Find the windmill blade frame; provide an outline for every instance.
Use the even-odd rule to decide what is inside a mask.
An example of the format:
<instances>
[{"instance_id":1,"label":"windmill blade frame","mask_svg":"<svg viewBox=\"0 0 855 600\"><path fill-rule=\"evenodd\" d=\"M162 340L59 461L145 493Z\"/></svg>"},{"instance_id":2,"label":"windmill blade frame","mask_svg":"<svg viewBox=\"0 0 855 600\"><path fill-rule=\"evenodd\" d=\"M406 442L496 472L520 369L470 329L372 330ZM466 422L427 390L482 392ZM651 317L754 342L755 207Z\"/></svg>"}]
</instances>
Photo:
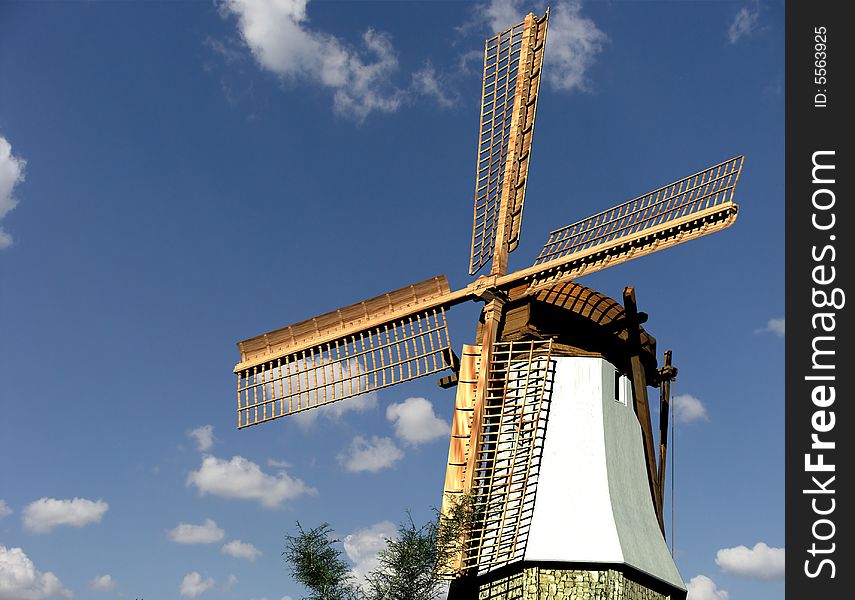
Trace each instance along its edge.
<instances>
[{"instance_id":1,"label":"windmill blade frame","mask_svg":"<svg viewBox=\"0 0 855 600\"><path fill-rule=\"evenodd\" d=\"M534 265L507 275L493 278L491 285L505 289L526 282L530 293L575 279L724 229L732 225L738 216L739 207L732 199L745 158L740 155L572 224L552 232Z\"/></svg>"},{"instance_id":2,"label":"windmill blade frame","mask_svg":"<svg viewBox=\"0 0 855 600\"><path fill-rule=\"evenodd\" d=\"M233 369L238 377L238 429L314 408L453 368L452 351L444 312L457 295L452 294L445 276L438 276L238 343L242 359Z\"/></svg>"},{"instance_id":3,"label":"windmill blade frame","mask_svg":"<svg viewBox=\"0 0 855 600\"><path fill-rule=\"evenodd\" d=\"M533 134L548 20L548 11L540 19L530 13L522 22L485 41L484 66L473 221L469 274L474 275L492 261L491 273L505 274L508 254L518 246Z\"/></svg>"}]
</instances>

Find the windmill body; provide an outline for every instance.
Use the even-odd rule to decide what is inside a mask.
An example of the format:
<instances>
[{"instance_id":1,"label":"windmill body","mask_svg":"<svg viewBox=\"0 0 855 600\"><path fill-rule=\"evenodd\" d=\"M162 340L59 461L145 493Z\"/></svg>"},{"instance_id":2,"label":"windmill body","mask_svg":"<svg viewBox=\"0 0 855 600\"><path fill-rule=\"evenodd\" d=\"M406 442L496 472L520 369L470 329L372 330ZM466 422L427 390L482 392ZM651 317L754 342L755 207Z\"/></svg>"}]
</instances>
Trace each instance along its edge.
<instances>
[{"instance_id":1,"label":"windmill body","mask_svg":"<svg viewBox=\"0 0 855 600\"><path fill-rule=\"evenodd\" d=\"M619 377L619 399L613 398L616 368L604 359L591 357L556 357L554 386L551 395L547 428L528 533L519 560L485 570L477 579L477 588L456 585L450 598L467 598L486 593L486 598L542 598L541 589L563 580L565 593L576 590L577 597L616 598L657 597L680 598L685 596L685 587L659 529L653 504L648 493L640 428L631 407L631 386L626 377ZM597 594L596 583L608 586L608 580L625 588L643 588L648 597L627 593L623 596ZM514 583L524 589L536 586L538 592L513 596ZM489 590L500 588L506 588L490 595Z\"/></svg>"},{"instance_id":2,"label":"windmill body","mask_svg":"<svg viewBox=\"0 0 855 600\"><path fill-rule=\"evenodd\" d=\"M454 559L440 569L451 579L450 600L575 599L653 600L686 598L685 587L666 546L663 515L670 384L676 374L667 351L660 368L654 338L642 328L647 316L637 310L634 289L625 288L621 304L576 282L582 276L727 228L737 219L738 207L731 199L743 164L741 155L552 232L533 266L507 274L507 255L518 246L549 13L540 18L530 13L523 22L486 41L470 268L473 276L489 264L489 273L454 291L442 275L239 342L237 427L247 427L429 375L450 371L438 384L457 388L442 503L446 516L463 500L473 503L477 520L462 538ZM445 312L466 300L484 302L473 345L464 345L458 358L449 339ZM648 386L660 388L659 435L655 443L648 399Z\"/></svg>"},{"instance_id":3,"label":"windmill body","mask_svg":"<svg viewBox=\"0 0 855 600\"><path fill-rule=\"evenodd\" d=\"M500 329L484 414L480 446L484 455L472 486L484 510L483 522L460 566L475 575L453 581L449 598L565 598L573 591L580 598L682 598L687 593L661 533L661 513L647 473L644 434L634 408L633 363L642 370L642 377L661 386L665 372L656 367L656 341L621 304L580 284L567 283L528 297L509 298ZM460 456L471 453L466 425L473 411L466 411L466 363L478 357L471 347L463 355L445 488L446 498L462 493ZM553 586L568 595L543 596ZM637 337L627 330L631 321L635 322Z\"/></svg>"},{"instance_id":4,"label":"windmill body","mask_svg":"<svg viewBox=\"0 0 855 600\"><path fill-rule=\"evenodd\" d=\"M657 578L679 590L683 584L660 532L653 503L648 490L641 430L632 408L630 381L602 357L555 357L555 375L532 521L523 560L532 563L596 563L626 567Z\"/></svg>"}]
</instances>

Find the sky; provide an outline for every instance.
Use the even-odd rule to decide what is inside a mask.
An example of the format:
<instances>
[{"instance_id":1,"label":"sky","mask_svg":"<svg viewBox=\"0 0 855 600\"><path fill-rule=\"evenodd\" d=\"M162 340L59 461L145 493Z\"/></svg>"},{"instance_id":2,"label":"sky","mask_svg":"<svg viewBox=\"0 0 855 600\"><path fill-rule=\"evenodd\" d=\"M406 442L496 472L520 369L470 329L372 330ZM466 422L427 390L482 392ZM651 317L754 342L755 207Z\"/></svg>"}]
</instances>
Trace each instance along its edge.
<instances>
[{"instance_id":1,"label":"sky","mask_svg":"<svg viewBox=\"0 0 855 600\"><path fill-rule=\"evenodd\" d=\"M329 521L358 577L371 569L377 551L410 510L415 522L427 521L440 501L454 396L428 377L306 414L236 431L235 342L444 272L455 289L466 285L484 40L546 4L503 0L475 2L338 2L314 0L202 0L190 2L5 2L0 5L0 446L0 599L89 598L296 600L304 593L281 559L285 535ZM731 229L589 276L580 281L616 299L631 284L661 352L672 348L678 369L673 501L667 500L668 541L692 600L770 600L783 597L783 353L785 328L783 286L783 2L607 2L555 0L551 14L520 246L510 257L510 270L530 266L550 231L742 153L747 158L735 196L740 215ZM453 309L448 317L454 347L473 342L479 305L471 303Z\"/></svg>"}]
</instances>

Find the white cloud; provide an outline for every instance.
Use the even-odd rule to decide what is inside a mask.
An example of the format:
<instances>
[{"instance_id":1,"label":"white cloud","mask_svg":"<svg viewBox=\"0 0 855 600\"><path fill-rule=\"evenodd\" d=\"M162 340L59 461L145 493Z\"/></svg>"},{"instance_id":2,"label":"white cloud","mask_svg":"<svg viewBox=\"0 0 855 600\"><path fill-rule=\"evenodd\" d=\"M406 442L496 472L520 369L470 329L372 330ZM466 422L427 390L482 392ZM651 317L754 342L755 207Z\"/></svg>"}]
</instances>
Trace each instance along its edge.
<instances>
[{"instance_id":1,"label":"white cloud","mask_svg":"<svg viewBox=\"0 0 855 600\"><path fill-rule=\"evenodd\" d=\"M353 564L351 574L360 585L365 582L365 577L379 565L378 553L386 547L386 540L397 538L397 528L391 521L382 521L367 528L357 530L345 537L343 541L344 550L347 556Z\"/></svg>"},{"instance_id":2,"label":"white cloud","mask_svg":"<svg viewBox=\"0 0 855 600\"><path fill-rule=\"evenodd\" d=\"M715 561L718 566L726 572L740 576L767 581L784 579L785 569L785 548L773 548L762 542L758 542L750 549L743 545L718 550Z\"/></svg>"},{"instance_id":3,"label":"white cloud","mask_svg":"<svg viewBox=\"0 0 855 600\"><path fill-rule=\"evenodd\" d=\"M574 90L587 91L589 87L586 74L609 38L599 29L593 21L581 15L581 3L576 0L557 4L551 12L544 62L545 79L553 88L569 92Z\"/></svg>"},{"instance_id":4,"label":"white cloud","mask_svg":"<svg viewBox=\"0 0 855 600\"><path fill-rule=\"evenodd\" d=\"M757 30L760 16L760 5L759 0L752 0L748 5L741 8L735 16L728 30L728 38L731 44L735 44L741 39L749 37Z\"/></svg>"},{"instance_id":5,"label":"white cloud","mask_svg":"<svg viewBox=\"0 0 855 600\"><path fill-rule=\"evenodd\" d=\"M706 410L702 402L693 396L688 394L683 394L674 397L674 412L676 420L681 423L686 423L698 420L708 420Z\"/></svg>"},{"instance_id":6,"label":"white cloud","mask_svg":"<svg viewBox=\"0 0 855 600\"><path fill-rule=\"evenodd\" d=\"M216 522L207 518L203 525L196 525L185 523L181 523L167 533L173 542L183 544L205 544L214 543L220 541L224 538L225 534L223 530L217 526Z\"/></svg>"},{"instance_id":7,"label":"white cloud","mask_svg":"<svg viewBox=\"0 0 855 600\"><path fill-rule=\"evenodd\" d=\"M100 575L93 578L89 583L89 587L93 590L99 592L109 592L115 590L117 586L117 582L113 579L111 575L107 574L105 575Z\"/></svg>"},{"instance_id":8,"label":"white cloud","mask_svg":"<svg viewBox=\"0 0 855 600\"><path fill-rule=\"evenodd\" d=\"M195 440L198 451L203 452L207 451L212 447L214 442L213 427L212 425L204 425L189 431L187 435Z\"/></svg>"},{"instance_id":9,"label":"white cloud","mask_svg":"<svg viewBox=\"0 0 855 600\"><path fill-rule=\"evenodd\" d=\"M569 0L554 3L550 11L544 71L546 81L555 89L570 92L575 90L588 91L589 85L586 74L594 62L608 40L608 36L600 30L594 22L581 14L581 3L577 0ZM492 36L524 20L523 0L493 0L480 8L480 15L489 25Z\"/></svg>"},{"instance_id":10,"label":"white cloud","mask_svg":"<svg viewBox=\"0 0 855 600\"><path fill-rule=\"evenodd\" d=\"M82 527L92 523L98 523L109 508L108 504L101 500L95 501L79 498L61 500L44 497L27 505L22 512L22 519L24 527L36 533L46 533L58 526Z\"/></svg>"},{"instance_id":11,"label":"white cloud","mask_svg":"<svg viewBox=\"0 0 855 600\"><path fill-rule=\"evenodd\" d=\"M300 480L281 472L274 476L264 473L258 465L241 456L234 456L229 461L212 456L205 456L199 470L189 473L186 482L188 486L193 485L203 494L210 494L223 497L257 501L264 506L270 508L279 507L284 501L296 498L305 494L313 494L317 491L306 485Z\"/></svg>"},{"instance_id":12,"label":"white cloud","mask_svg":"<svg viewBox=\"0 0 855 600\"><path fill-rule=\"evenodd\" d=\"M26 161L13 155L11 145L5 137L0 134L0 221L12 210L17 206L18 202L13 196L13 192L16 185L24 181ZM0 250L10 246L13 242L12 237L0 227Z\"/></svg>"},{"instance_id":13,"label":"white cloud","mask_svg":"<svg viewBox=\"0 0 855 600\"><path fill-rule=\"evenodd\" d=\"M490 29L491 36L507 29L511 26L521 22L524 16L522 5L522 0L492 0L486 4L480 5L477 9L481 16L487 23Z\"/></svg>"},{"instance_id":14,"label":"white cloud","mask_svg":"<svg viewBox=\"0 0 855 600\"><path fill-rule=\"evenodd\" d=\"M432 63L428 60L421 69L413 73L411 89L415 93L432 99L442 108L449 108L457 104L459 100L459 96L455 88L448 83L442 75L438 74Z\"/></svg>"},{"instance_id":15,"label":"white cloud","mask_svg":"<svg viewBox=\"0 0 855 600\"><path fill-rule=\"evenodd\" d=\"M687 584L687 600L729 600L729 593L724 590L719 590L714 582L709 578L703 575L697 575L690 580Z\"/></svg>"},{"instance_id":16,"label":"white cloud","mask_svg":"<svg viewBox=\"0 0 855 600\"><path fill-rule=\"evenodd\" d=\"M7 504L4 499L0 499L0 518L3 518L12 514L13 511Z\"/></svg>"},{"instance_id":17,"label":"white cloud","mask_svg":"<svg viewBox=\"0 0 855 600\"><path fill-rule=\"evenodd\" d=\"M238 581L238 577L233 574L230 574L227 579L226 583L221 588L227 591L230 590Z\"/></svg>"},{"instance_id":18,"label":"white cloud","mask_svg":"<svg viewBox=\"0 0 855 600\"><path fill-rule=\"evenodd\" d=\"M266 462L268 466L278 469L285 469L291 467L290 463L286 461L269 458Z\"/></svg>"},{"instance_id":19,"label":"white cloud","mask_svg":"<svg viewBox=\"0 0 855 600\"><path fill-rule=\"evenodd\" d=\"M333 93L334 111L360 122L373 111L392 112L399 108L404 93L391 83L391 75L398 69L398 59L388 36L370 29L363 34L360 49L353 48L334 36L308 28L307 0L223 0L220 6L222 15L236 17L239 33L260 66L287 81L305 80L328 89Z\"/></svg>"},{"instance_id":20,"label":"white cloud","mask_svg":"<svg viewBox=\"0 0 855 600\"><path fill-rule=\"evenodd\" d=\"M0 544L0 600L40 600L51 597L60 596L71 599L73 595L69 590L65 589L59 579L51 572L42 572L36 569L33 563L20 547L9 548Z\"/></svg>"},{"instance_id":21,"label":"white cloud","mask_svg":"<svg viewBox=\"0 0 855 600\"><path fill-rule=\"evenodd\" d=\"M779 337L785 337L785 319L781 318L772 318L774 319L769 319L765 327L757 329L753 332L756 334L770 333Z\"/></svg>"},{"instance_id":22,"label":"white cloud","mask_svg":"<svg viewBox=\"0 0 855 600\"><path fill-rule=\"evenodd\" d=\"M253 561L263 553L250 543L245 543L238 540L233 540L225 544L221 549L221 553L229 555L238 558L242 558Z\"/></svg>"},{"instance_id":23,"label":"white cloud","mask_svg":"<svg viewBox=\"0 0 855 600\"><path fill-rule=\"evenodd\" d=\"M451 428L449 424L435 415L432 404L427 399L419 397L410 397L403 402L389 405L386 412L386 418L394 424L396 435L405 442L414 445L431 441L435 439L448 436Z\"/></svg>"},{"instance_id":24,"label":"white cloud","mask_svg":"<svg viewBox=\"0 0 855 600\"><path fill-rule=\"evenodd\" d=\"M361 436L356 436L348 449L338 455L339 462L347 471L356 472L361 472L365 471L374 472L390 467L405 455L390 438L374 436L369 440Z\"/></svg>"},{"instance_id":25,"label":"white cloud","mask_svg":"<svg viewBox=\"0 0 855 600\"><path fill-rule=\"evenodd\" d=\"M185 575L180 585L179 589L181 596L189 598L194 598L205 592L215 586L215 581L211 578L203 579L198 572L194 571Z\"/></svg>"},{"instance_id":26,"label":"white cloud","mask_svg":"<svg viewBox=\"0 0 855 600\"><path fill-rule=\"evenodd\" d=\"M368 393L338 401L313 409L297 413L288 418L297 423L303 429L308 430L316 422L318 418L323 417L332 420L336 420L342 417L345 413L352 412L364 412L375 408L378 403L377 393L372 391Z\"/></svg>"}]
</instances>

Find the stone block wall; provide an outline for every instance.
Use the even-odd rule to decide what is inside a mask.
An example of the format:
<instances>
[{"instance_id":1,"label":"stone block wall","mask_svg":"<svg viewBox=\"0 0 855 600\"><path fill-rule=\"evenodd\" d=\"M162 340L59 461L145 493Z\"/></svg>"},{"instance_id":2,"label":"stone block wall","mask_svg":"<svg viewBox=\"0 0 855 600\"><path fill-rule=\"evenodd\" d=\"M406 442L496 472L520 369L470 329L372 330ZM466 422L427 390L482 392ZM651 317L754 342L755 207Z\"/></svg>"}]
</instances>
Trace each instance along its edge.
<instances>
[{"instance_id":1,"label":"stone block wall","mask_svg":"<svg viewBox=\"0 0 855 600\"><path fill-rule=\"evenodd\" d=\"M628 577L622 572L614 569L594 570L562 569L520 565L522 569L496 577L482 577L476 586L478 600L682 600L686 597L684 592L672 593L656 591ZM463 600L463 595L457 594L452 590L449 600ZM475 598L475 594L470 592L467 596Z\"/></svg>"}]
</instances>

